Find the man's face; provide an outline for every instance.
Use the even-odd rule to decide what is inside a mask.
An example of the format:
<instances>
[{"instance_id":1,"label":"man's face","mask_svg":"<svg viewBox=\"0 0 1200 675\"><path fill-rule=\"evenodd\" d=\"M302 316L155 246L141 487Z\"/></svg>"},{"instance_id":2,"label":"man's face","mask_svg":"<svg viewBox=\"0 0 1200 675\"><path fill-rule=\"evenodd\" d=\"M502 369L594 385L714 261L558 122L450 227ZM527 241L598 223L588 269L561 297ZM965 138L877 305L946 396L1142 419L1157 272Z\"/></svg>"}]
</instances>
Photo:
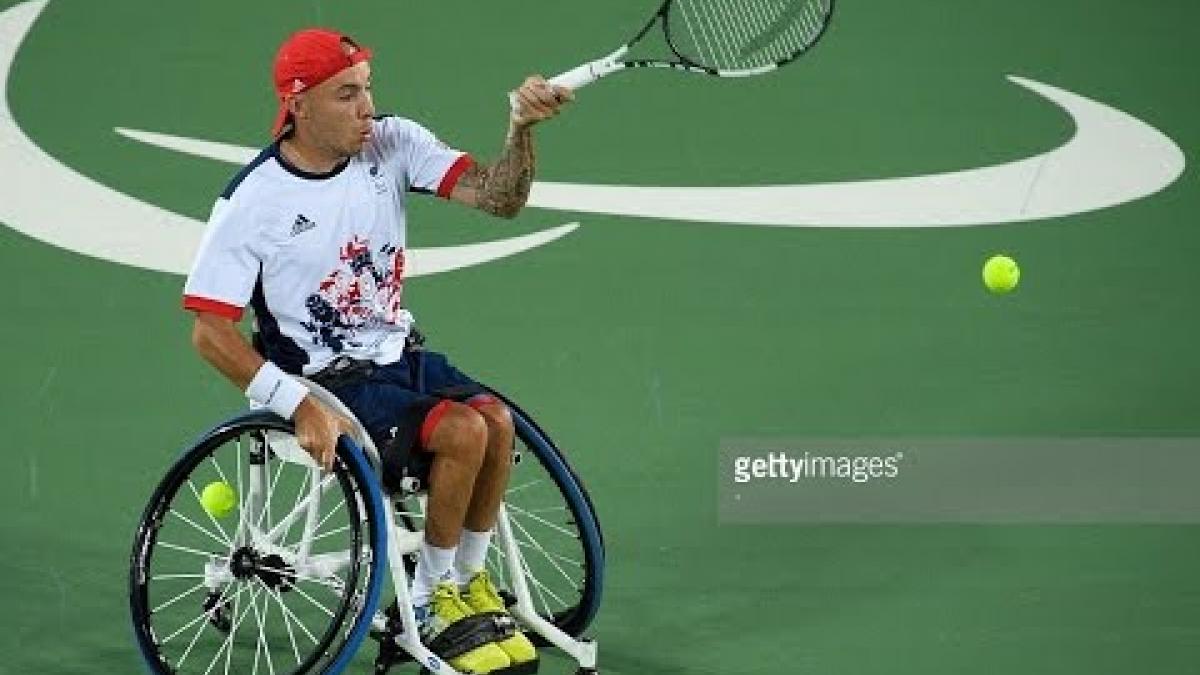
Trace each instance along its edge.
<instances>
[{"instance_id":1,"label":"man's face","mask_svg":"<svg viewBox=\"0 0 1200 675\"><path fill-rule=\"evenodd\" d=\"M305 92L297 103L297 123L305 126L315 142L341 156L351 156L359 153L369 137L374 112L370 79L371 72L369 63L364 61L342 71L333 77Z\"/></svg>"}]
</instances>

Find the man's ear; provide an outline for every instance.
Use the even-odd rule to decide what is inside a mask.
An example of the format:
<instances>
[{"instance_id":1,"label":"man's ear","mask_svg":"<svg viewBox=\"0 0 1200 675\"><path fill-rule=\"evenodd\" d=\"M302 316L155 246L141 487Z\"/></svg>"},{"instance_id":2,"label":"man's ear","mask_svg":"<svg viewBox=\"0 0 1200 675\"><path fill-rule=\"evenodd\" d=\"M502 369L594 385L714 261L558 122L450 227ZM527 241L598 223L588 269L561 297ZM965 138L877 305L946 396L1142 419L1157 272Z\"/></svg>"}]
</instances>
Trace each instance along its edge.
<instances>
[{"instance_id":1,"label":"man's ear","mask_svg":"<svg viewBox=\"0 0 1200 675\"><path fill-rule=\"evenodd\" d=\"M293 117L297 118L306 116L306 113L302 95L293 95L288 100L288 111Z\"/></svg>"}]
</instances>

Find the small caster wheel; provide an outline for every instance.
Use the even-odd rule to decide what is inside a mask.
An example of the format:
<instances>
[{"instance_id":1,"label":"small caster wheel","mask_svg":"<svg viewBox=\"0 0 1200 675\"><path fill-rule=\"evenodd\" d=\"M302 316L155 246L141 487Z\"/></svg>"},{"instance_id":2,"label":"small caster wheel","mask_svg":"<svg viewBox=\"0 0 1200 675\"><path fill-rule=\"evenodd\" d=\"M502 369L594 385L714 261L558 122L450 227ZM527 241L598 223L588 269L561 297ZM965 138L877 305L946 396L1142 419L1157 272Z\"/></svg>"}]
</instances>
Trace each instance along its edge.
<instances>
[{"instance_id":1,"label":"small caster wheel","mask_svg":"<svg viewBox=\"0 0 1200 675\"><path fill-rule=\"evenodd\" d=\"M233 626L230 617L228 600L222 601L222 593L218 591L210 591L203 602L203 611L208 617L209 623L222 633L228 634Z\"/></svg>"}]
</instances>

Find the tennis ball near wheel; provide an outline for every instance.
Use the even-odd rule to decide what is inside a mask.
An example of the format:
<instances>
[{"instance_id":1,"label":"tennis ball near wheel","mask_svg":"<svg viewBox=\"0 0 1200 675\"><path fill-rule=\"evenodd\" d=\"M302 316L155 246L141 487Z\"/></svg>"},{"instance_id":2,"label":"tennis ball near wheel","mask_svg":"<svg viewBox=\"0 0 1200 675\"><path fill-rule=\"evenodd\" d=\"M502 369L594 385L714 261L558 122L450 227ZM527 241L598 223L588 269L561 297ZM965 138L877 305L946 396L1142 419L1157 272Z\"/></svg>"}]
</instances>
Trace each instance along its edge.
<instances>
[{"instance_id":1,"label":"tennis ball near wheel","mask_svg":"<svg viewBox=\"0 0 1200 675\"><path fill-rule=\"evenodd\" d=\"M988 290L995 294L1005 294L1015 289L1020 279L1020 268L1013 258L1003 255L994 255L985 262L982 272L983 281Z\"/></svg>"},{"instance_id":2,"label":"tennis ball near wheel","mask_svg":"<svg viewBox=\"0 0 1200 675\"><path fill-rule=\"evenodd\" d=\"M233 487L223 481L209 483L202 491L200 498L201 505L207 513L216 518L224 518L234 511L237 505L237 495Z\"/></svg>"}]
</instances>

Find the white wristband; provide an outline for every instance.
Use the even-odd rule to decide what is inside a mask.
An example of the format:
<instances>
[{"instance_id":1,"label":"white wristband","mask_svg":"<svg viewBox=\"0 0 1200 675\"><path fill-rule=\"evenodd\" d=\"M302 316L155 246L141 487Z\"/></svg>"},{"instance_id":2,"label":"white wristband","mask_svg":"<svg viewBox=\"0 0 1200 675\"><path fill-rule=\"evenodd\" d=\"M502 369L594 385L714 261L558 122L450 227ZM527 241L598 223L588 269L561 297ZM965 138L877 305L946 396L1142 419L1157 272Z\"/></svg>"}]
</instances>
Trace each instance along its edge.
<instances>
[{"instance_id":1,"label":"white wristband","mask_svg":"<svg viewBox=\"0 0 1200 675\"><path fill-rule=\"evenodd\" d=\"M250 399L263 405L286 419L290 419L303 399L308 393L307 387L281 370L277 365L270 361L266 361L257 372L245 391L245 395Z\"/></svg>"}]
</instances>

